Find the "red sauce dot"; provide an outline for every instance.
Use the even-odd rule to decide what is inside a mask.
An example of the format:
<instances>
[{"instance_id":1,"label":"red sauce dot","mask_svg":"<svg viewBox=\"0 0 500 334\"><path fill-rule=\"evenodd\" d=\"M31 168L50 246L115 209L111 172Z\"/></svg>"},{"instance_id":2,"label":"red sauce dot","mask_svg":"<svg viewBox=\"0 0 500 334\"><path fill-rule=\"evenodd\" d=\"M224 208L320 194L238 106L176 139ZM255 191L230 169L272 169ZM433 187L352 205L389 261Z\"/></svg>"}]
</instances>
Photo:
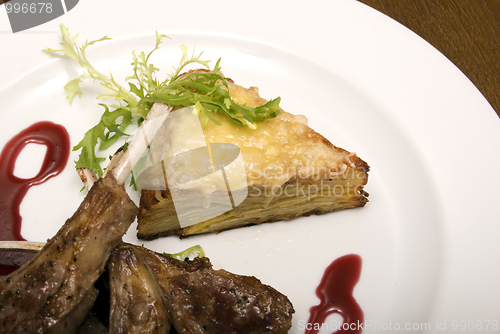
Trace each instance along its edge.
<instances>
[{"instance_id":1,"label":"red sauce dot","mask_svg":"<svg viewBox=\"0 0 500 334\"><path fill-rule=\"evenodd\" d=\"M338 324L340 328L337 332L361 333L363 325L364 317L363 312L353 296L353 290L360 277L362 260L357 254L350 254L339 258L332 262L326 269L320 284L316 290L316 294L320 299L320 304L310 309L310 317L307 323L305 334L317 334L321 328L329 328L322 326L328 316L334 314L339 314L343 319L343 324Z\"/></svg>"}]
</instances>

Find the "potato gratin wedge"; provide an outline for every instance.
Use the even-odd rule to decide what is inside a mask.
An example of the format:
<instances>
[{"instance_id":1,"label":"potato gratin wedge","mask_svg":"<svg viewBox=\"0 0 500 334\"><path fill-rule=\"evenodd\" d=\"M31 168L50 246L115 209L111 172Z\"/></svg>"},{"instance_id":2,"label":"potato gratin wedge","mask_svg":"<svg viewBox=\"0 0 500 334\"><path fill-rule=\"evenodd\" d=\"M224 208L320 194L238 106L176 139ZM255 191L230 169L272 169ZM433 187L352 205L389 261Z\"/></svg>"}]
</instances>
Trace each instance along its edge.
<instances>
[{"instance_id":1,"label":"potato gratin wedge","mask_svg":"<svg viewBox=\"0 0 500 334\"><path fill-rule=\"evenodd\" d=\"M147 240L165 236L176 235L182 237L199 234L215 232L251 225L282 220L287 220L300 216L305 216L364 206L368 202L367 194L363 189L367 182L369 167L365 162L354 154L333 145L324 137L308 127L306 117L299 115L293 115L282 110L279 116L261 121L256 130L236 126L226 117L220 114L212 114L221 125L209 121L203 129L206 143L228 143L236 145L240 148L244 163L247 183L243 184L247 189L248 194L244 201L229 211L205 221L181 228L172 197L172 189L156 190L142 190L138 220L138 238ZM231 98L238 104L254 108L266 104L266 100L260 97L256 87L246 88L239 86L228 79L228 86ZM179 189L185 196L189 196L190 189ZM188 138L190 133L179 133L177 137ZM183 131L177 127L171 127L170 132ZM230 191L238 191L234 185Z\"/></svg>"}]
</instances>

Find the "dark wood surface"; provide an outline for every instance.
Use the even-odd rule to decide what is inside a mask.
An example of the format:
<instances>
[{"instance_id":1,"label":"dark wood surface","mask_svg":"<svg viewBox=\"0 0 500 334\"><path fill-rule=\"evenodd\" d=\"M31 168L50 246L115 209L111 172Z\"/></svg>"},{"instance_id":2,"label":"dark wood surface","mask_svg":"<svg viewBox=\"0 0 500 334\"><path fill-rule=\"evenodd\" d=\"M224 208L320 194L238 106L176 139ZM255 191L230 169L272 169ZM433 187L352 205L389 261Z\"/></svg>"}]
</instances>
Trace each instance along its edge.
<instances>
[{"instance_id":1,"label":"dark wood surface","mask_svg":"<svg viewBox=\"0 0 500 334\"><path fill-rule=\"evenodd\" d=\"M431 44L455 64L475 85L481 91L500 117L500 0L357 0L387 15L412 30Z\"/></svg>"}]
</instances>

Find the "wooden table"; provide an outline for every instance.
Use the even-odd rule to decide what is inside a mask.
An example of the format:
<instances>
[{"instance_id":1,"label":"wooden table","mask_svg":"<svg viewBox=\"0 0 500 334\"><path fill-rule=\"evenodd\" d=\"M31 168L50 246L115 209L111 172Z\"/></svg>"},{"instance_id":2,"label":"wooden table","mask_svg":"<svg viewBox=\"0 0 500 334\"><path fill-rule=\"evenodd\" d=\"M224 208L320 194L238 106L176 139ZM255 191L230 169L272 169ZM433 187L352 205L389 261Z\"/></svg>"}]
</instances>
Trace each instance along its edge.
<instances>
[{"instance_id":1,"label":"wooden table","mask_svg":"<svg viewBox=\"0 0 500 334\"><path fill-rule=\"evenodd\" d=\"M409 28L427 41L447 57L470 79L481 92L500 116L500 0L357 0L376 9Z\"/></svg>"}]
</instances>

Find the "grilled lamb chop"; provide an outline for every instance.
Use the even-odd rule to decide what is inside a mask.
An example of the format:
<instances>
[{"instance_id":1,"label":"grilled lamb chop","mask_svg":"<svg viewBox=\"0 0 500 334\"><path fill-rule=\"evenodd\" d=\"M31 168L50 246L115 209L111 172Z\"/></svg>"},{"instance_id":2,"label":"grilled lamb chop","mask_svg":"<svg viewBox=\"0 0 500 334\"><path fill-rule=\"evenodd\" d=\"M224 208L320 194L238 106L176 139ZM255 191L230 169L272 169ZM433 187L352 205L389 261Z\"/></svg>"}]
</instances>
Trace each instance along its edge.
<instances>
[{"instance_id":1,"label":"grilled lamb chop","mask_svg":"<svg viewBox=\"0 0 500 334\"><path fill-rule=\"evenodd\" d=\"M13 273L0 279L0 333L43 333L58 329L57 324L68 319L83 321L80 317L72 318L72 313L80 303L88 301L93 295L94 283L103 271L110 253L121 241L122 237L136 217L137 208L128 196L123 186L125 179L148 144L148 139L153 137L162 121L155 122L156 117L165 117L171 109L161 104L155 104L134 140L115 169L95 183L76 212L34 258Z\"/></svg>"},{"instance_id":2,"label":"grilled lamb chop","mask_svg":"<svg viewBox=\"0 0 500 334\"><path fill-rule=\"evenodd\" d=\"M123 235L134 220L137 213L137 208L127 195L123 186L118 184L110 174L108 177L101 179L94 185L76 212L34 258L22 267L0 281L0 332L27 333L39 333L46 332L73 310L93 288L94 283L103 271L111 250L119 244Z\"/></svg>"},{"instance_id":3,"label":"grilled lamb chop","mask_svg":"<svg viewBox=\"0 0 500 334\"><path fill-rule=\"evenodd\" d=\"M112 252L108 265L110 284L111 307L110 312L110 333L138 333L142 334L155 333L169 333L170 325L165 296L162 290L148 265L147 265L143 255L137 248L121 245Z\"/></svg>"},{"instance_id":4,"label":"grilled lamb chop","mask_svg":"<svg viewBox=\"0 0 500 334\"><path fill-rule=\"evenodd\" d=\"M287 333L291 326L292 316L294 309L287 297L269 286L263 284L254 277L237 275L223 270L214 270L208 258L196 258L191 261L182 261L172 258L168 258L142 247L129 245L128 247L141 251L164 291L167 299L167 307L171 317L172 326L181 334L186 333Z\"/></svg>"}]
</instances>

